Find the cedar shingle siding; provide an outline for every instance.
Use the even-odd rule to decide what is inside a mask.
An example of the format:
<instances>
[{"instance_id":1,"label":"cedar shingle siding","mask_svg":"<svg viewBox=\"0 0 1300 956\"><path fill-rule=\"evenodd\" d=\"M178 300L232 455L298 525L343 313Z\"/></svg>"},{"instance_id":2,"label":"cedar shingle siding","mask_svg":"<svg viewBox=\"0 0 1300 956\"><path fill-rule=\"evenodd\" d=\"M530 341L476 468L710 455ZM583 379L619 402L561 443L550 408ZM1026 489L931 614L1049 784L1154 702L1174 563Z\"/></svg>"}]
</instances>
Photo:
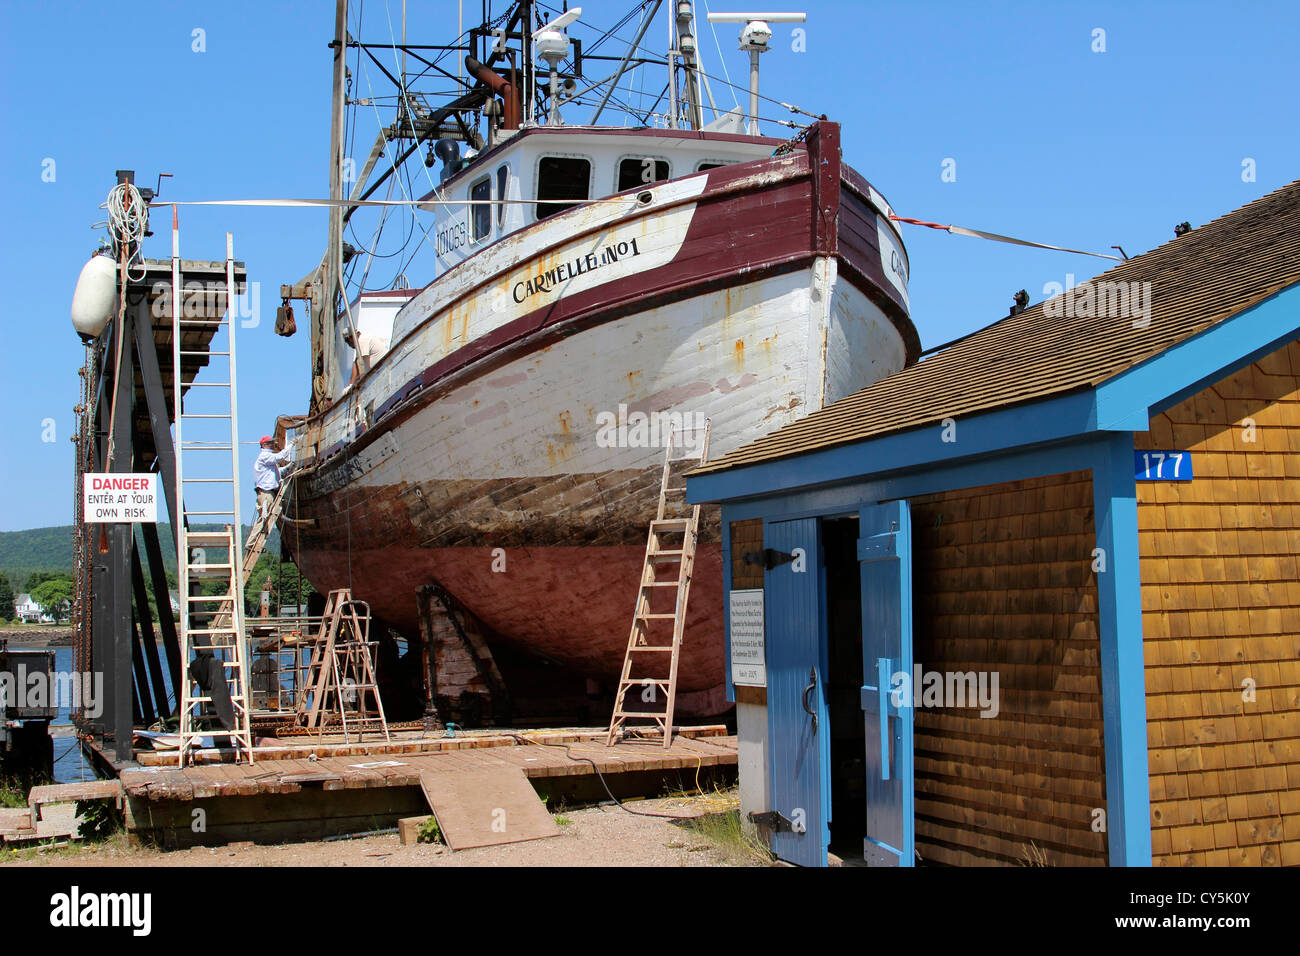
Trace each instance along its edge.
<instances>
[{"instance_id":1,"label":"cedar shingle siding","mask_svg":"<svg viewBox=\"0 0 1300 956\"><path fill-rule=\"evenodd\" d=\"M1150 433L1137 435L1137 449L1185 449L1192 452L1196 478L1192 483L1140 482L1138 488L1153 850L1155 865L1300 865L1300 567L1300 343L1293 343L1152 419ZM1243 681L1254 681L1254 701L1243 699Z\"/></svg>"},{"instance_id":2,"label":"cedar shingle siding","mask_svg":"<svg viewBox=\"0 0 1300 956\"><path fill-rule=\"evenodd\" d=\"M1094 545L1092 483L1088 472L1082 472L914 498L911 507L914 542L914 658L927 671L998 671L1001 709L996 718L980 718L978 709L915 709L916 845L923 861L956 865L1025 864L1040 851L1051 865L1106 865L1106 834L1093 831L1094 808L1105 807L1105 777L1096 585L1091 566Z\"/></svg>"}]
</instances>

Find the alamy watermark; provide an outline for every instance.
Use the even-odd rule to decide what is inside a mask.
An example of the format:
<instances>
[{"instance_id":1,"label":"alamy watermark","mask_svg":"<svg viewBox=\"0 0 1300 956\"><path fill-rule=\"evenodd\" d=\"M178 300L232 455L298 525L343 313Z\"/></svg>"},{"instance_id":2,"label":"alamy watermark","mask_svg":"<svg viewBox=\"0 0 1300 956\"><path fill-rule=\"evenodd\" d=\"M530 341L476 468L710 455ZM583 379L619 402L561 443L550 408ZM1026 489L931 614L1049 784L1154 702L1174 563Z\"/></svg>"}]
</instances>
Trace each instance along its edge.
<instances>
[{"instance_id":1,"label":"alamy watermark","mask_svg":"<svg viewBox=\"0 0 1300 956\"><path fill-rule=\"evenodd\" d=\"M68 891L51 895L49 923L53 928L128 928L135 937L149 936L151 932L152 894L147 892L102 892L82 891L79 886L73 884Z\"/></svg>"},{"instance_id":2,"label":"alamy watermark","mask_svg":"<svg viewBox=\"0 0 1300 956\"><path fill-rule=\"evenodd\" d=\"M898 671L892 674L890 680L891 703L896 707L937 708L980 708L980 718L991 719L997 717L1000 710L999 671L959 672L924 671L922 665L917 662L912 673Z\"/></svg>"},{"instance_id":3,"label":"alamy watermark","mask_svg":"<svg viewBox=\"0 0 1300 956\"><path fill-rule=\"evenodd\" d=\"M1067 274L1065 284L1050 281L1043 286L1043 294L1047 299L1042 306L1045 317L1058 318L1065 317L1130 318L1134 328L1145 328L1150 325L1152 314L1152 283L1113 281L1075 283L1074 274Z\"/></svg>"},{"instance_id":4,"label":"alamy watermark","mask_svg":"<svg viewBox=\"0 0 1300 956\"><path fill-rule=\"evenodd\" d=\"M645 448L666 447L671 436L674 447L693 452L698 451L703 440L706 417L700 413L688 412L655 412L629 411L627 404L619 404L617 412L605 411L599 412L596 417L596 442L600 448Z\"/></svg>"},{"instance_id":5,"label":"alamy watermark","mask_svg":"<svg viewBox=\"0 0 1300 956\"><path fill-rule=\"evenodd\" d=\"M181 318L217 318L224 310L227 287L225 281L208 281L190 280L183 284L180 305ZM260 281L248 281L246 293L234 296L231 311L232 316L240 319L240 328L254 328L260 325ZM156 319L171 318L170 280L158 280L152 289L153 301L151 308L152 317Z\"/></svg>"},{"instance_id":6,"label":"alamy watermark","mask_svg":"<svg viewBox=\"0 0 1300 956\"><path fill-rule=\"evenodd\" d=\"M0 704L6 710L57 708L73 711L80 710L85 717L92 719L101 717L103 709L103 672L76 672L33 670L29 672L25 664L19 664L14 672L0 672Z\"/></svg>"}]
</instances>

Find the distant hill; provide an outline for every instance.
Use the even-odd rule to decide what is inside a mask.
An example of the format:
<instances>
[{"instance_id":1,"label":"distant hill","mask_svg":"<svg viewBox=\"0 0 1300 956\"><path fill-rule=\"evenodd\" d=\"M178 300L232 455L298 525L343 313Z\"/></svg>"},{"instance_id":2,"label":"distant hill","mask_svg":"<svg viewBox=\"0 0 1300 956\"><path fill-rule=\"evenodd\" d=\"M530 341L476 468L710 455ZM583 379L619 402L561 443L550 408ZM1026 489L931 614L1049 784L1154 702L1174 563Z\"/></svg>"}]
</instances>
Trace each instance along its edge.
<instances>
[{"instance_id":1,"label":"distant hill","mask_svg":"<svg viewBox=\"0 0 1300 956\"><path fill-rule=\"evenodd\" d=\"M73 572L75 563L73 549L73 526L69 525L0 533L0 574L6 575L16 591L20 591L31 574L38 571ZM171 535L170 526L164 523L158 526L159 535L163 543L163 559L166 570L175 572L175 561L168 543ZM278 556L280 544L278 528L270 536L266 551ZM210 525L193 525L194 530L215 529ZM244 534L249 533L246 525Z\"/></svg>"}]
</instances>

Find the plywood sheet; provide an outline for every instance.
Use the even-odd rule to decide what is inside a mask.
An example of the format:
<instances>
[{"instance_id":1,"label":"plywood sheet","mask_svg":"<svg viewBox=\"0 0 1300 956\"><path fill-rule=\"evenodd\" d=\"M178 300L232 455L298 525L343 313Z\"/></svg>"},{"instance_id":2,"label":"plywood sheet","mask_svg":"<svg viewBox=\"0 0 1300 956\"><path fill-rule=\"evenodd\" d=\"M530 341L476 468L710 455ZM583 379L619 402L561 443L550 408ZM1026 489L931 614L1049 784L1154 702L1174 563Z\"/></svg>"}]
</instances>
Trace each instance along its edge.
<instances>
[{"instance_id":1,"label":"plywood sheet","mask_svg":"<svg viewBox=\"0 0 1300 956\"><path fill-rule=\"evenodd\" d=\"M558 836L558 828L521 768L503 766L453 772L425 772L420 775L422 789L448 846L454 850L532 840Z\"/></svg>"}]
</instances>

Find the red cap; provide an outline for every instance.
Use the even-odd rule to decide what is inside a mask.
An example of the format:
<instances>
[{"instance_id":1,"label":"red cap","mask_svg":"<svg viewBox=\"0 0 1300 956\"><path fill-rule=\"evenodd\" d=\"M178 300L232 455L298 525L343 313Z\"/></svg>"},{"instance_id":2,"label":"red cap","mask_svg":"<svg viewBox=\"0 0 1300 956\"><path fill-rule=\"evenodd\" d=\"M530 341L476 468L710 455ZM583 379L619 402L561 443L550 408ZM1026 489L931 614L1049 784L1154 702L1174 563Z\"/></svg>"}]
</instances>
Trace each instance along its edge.
<instances>
[{"instance_id":1,"label":"red cap","mask_svg":"<svg viewBox=\"0 0 1300 956\"><path fill-rule=\"evenodd\" d=\"M264 435L260 440L260 444L265 444L274 443L273 437L269 435Z\"/></svg>"}]
</instances>

